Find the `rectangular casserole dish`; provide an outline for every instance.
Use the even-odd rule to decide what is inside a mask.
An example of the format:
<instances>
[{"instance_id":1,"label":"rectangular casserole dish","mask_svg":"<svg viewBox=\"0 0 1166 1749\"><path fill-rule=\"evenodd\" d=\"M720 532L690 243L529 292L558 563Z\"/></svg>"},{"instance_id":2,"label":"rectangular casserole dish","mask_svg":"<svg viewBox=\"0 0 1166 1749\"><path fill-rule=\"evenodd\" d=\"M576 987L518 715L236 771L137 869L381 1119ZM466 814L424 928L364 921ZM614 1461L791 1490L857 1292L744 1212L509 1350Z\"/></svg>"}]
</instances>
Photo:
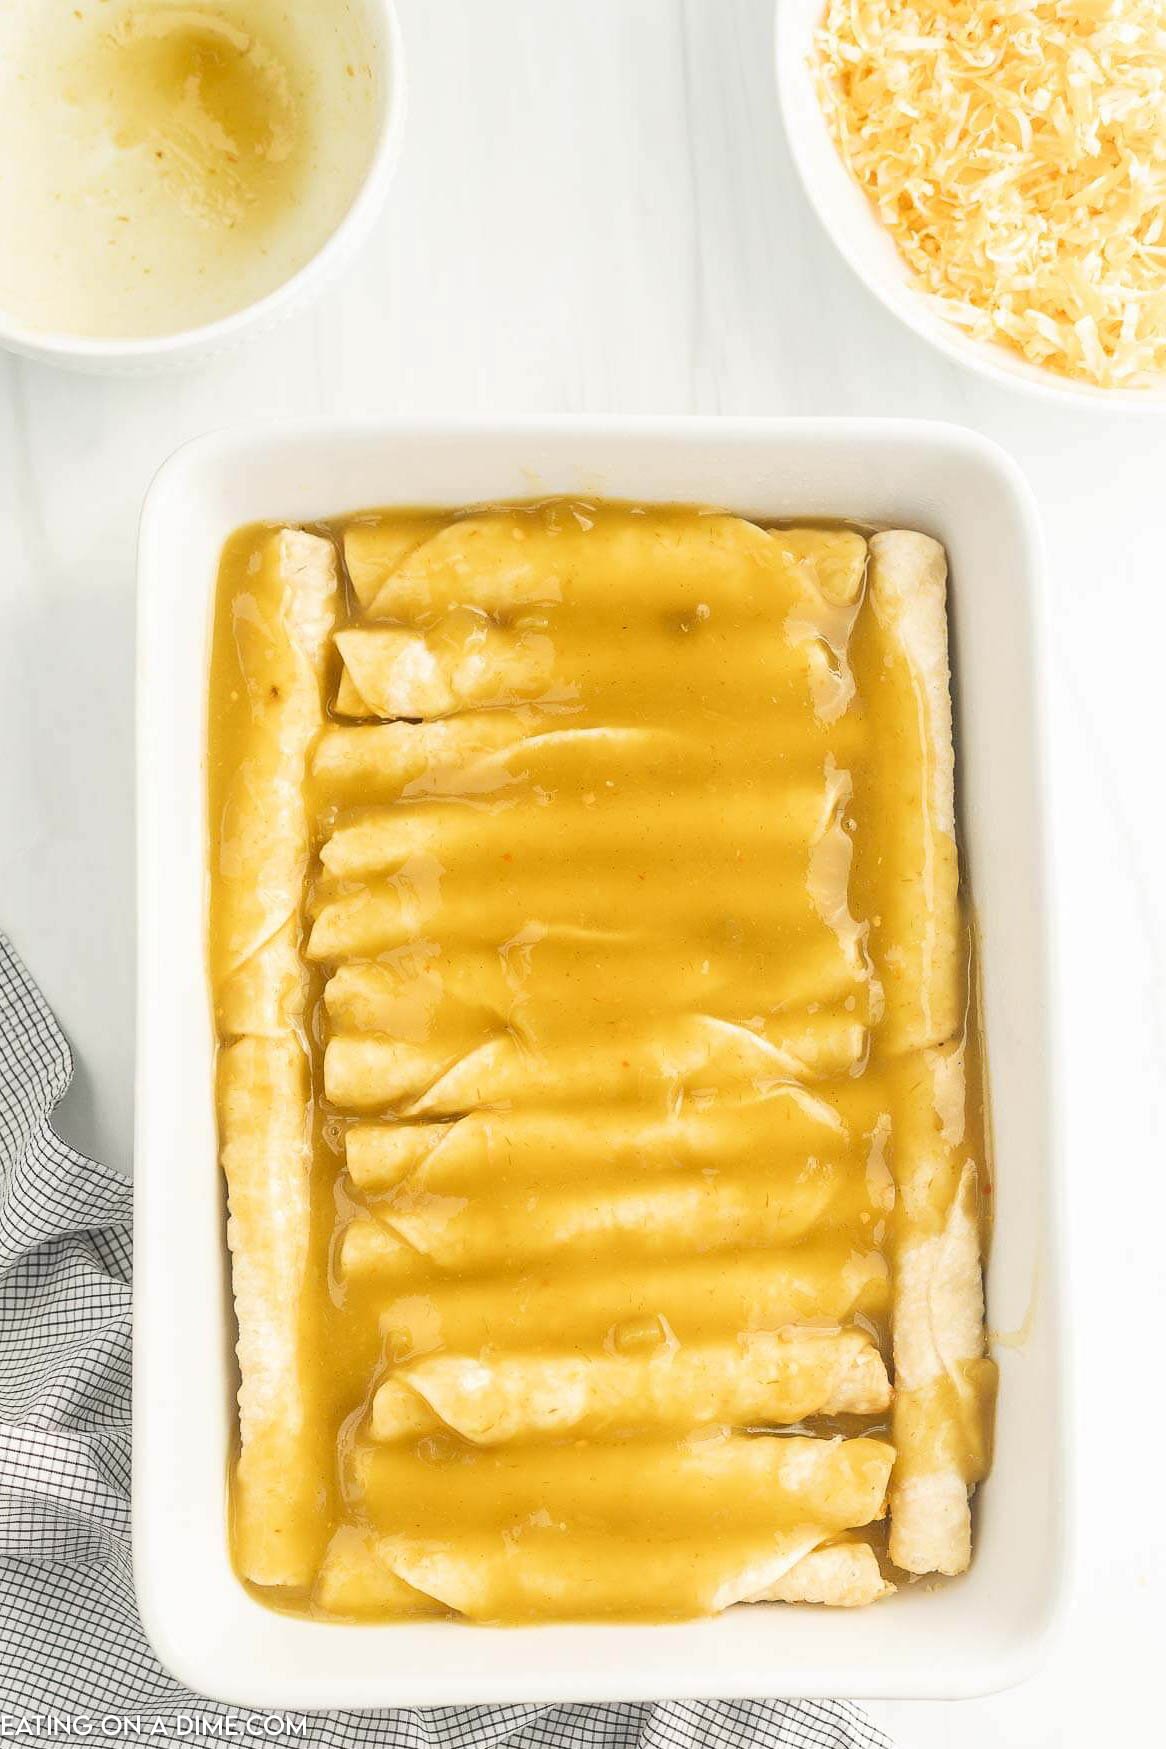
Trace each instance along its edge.
<instances>
[{"instance_id":1,"label":"rectangular casserole dish","mask_svg":"<svg viewBox=\"0 0 1166 1749\"><path fill-rule=\"evenodd\" d=\"M183 448L160 472L147 498L141 531L138 659L139 971L134 1426L134 1568L143 1623L163 1662L195 1690L241 1704L308 1709L502 1701L572 1701L740 1695L950 1697L992 1691L1031 1670L1055 1618L1064 1583L1064 1332L1059 1293L1043 775L1042 604L1037 520L1024 480L998 448L955 427L903 421L570 420L426 424L316 422L211 435ZM376 505L455 505L562 494L711 503L763 520L829 518L923 529L948 547L960 809L966 875L978 918L995 1145L996 1227L987 1275L988 1319L1001 1378L995 1470L979 1492L973 1570L954 1584L905 1586L890 1602L856 1612L758 1605L694 1623L486 1629L439 1623L351 1627L278 1615L254 1601L230 1569L226 1516L227 1457L235 1423L234 1336L212 1092L212 1029L205 973L205 764L208 643L219 549L233 528L257 518L300 522Z\"/></svg>"}]
</instances>

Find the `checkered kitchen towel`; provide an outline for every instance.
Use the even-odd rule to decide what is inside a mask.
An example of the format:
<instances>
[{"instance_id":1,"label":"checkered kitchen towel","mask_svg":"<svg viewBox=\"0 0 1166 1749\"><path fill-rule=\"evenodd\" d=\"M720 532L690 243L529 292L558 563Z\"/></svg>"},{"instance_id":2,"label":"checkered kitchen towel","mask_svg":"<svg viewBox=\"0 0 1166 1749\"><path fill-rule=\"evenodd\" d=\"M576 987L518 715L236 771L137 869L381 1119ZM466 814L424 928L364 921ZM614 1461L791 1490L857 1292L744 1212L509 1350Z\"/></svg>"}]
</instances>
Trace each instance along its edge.
<instances>
[{"instance_id":1,"label":"checkered kitchen towel","mask_svg":"<svg viewBox=\"0 0 1166 1749\"><path fill-rule=\"evenodd\" d=\"M50 1114L72 1077L70 1050L44 1000L0 935L0 1736L66 1738L79 1735L180 1744L227 1732L271 1736L279 1721L258 1721L193 1696L164 1672L143 1638L133 1596L129 1553L130 1335L130 1187L121 1177L62 1143L50 1128ZM707 1744L719 1749L890 1749L886 1739L848 1702L669 1703L617 1706L456 1708L315 1715L289 1729L290 1740L345 1749L377 1744L399 1749L593 1749L691 1749Z\"/></svg>"}]
</instances>

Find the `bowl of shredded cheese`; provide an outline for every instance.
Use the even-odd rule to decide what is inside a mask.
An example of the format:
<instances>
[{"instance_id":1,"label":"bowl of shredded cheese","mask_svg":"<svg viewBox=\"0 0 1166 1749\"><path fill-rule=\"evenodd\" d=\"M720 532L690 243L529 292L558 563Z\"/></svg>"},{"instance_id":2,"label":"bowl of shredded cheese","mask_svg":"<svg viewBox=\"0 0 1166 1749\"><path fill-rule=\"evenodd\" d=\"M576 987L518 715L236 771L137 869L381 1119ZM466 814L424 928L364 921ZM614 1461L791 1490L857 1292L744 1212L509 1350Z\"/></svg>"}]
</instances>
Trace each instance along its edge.
<instances>
[{"instance_id":1,"label":"bowl of shredded cheese","mask_svg":"<svg viewBox=\"0 0 1166 1749\"><path fill-rule=\"evenodd\" d=\"M779 92L789 147L810 200L845 259L886 306L943 352L986 376L1054 396L1110 406L1166 409L1166 13L1161 0L777 0L777 64Z\"/></svg>"}]
</instances>

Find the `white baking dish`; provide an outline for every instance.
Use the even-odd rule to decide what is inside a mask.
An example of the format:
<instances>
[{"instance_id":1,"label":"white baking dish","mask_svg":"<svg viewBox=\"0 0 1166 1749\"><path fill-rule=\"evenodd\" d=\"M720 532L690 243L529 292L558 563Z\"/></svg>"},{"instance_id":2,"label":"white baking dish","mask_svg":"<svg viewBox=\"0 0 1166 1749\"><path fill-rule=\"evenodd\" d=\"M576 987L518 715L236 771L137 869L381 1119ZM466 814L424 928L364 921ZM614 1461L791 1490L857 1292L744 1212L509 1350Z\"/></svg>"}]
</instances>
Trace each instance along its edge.
<instances>
[{"instance_id":1,"label":"white baking dish","mask_svg":"<svg viewBox=\"0 0 1166 1749\"><path fill-rule=\"evenodd\" d=\"M640 421L624 419L406 425L321 422L253 428L199 439L169 460L150 489L141 526L138 653L139 989L134 1397L134 1563L143 1623L164 1664L196 1690L244 1704L302 1708L703 1696L962 1696L1007 1686L1032 1669L1057 1615L1065 1568L1064 1328L1060 1303L1041 732L1044 714L1040 545L1032 501L1017 470L999 450L973 434L940 424L866 421ZM307 520L376 504L460 504L564 493L711 502L760 518L832 517L924 528L950 551L963 831L980 928L998 1182L998 1219L988 1278L989 1314L1002 1374L995 1469L977 1499L977 1553L971 1574L950 1585L919 1584L864 1612L756 1606L693 1624L485 1629L449 1624L346 1626L283 1617L255 1603L232 1575L226 1535L226 1461L234 1418L231 1314L212 1103L212 1032L204 972L204 788L205 698L212 597L221 542L236 525L255 519Z\"/></svg>"}]
</instances>

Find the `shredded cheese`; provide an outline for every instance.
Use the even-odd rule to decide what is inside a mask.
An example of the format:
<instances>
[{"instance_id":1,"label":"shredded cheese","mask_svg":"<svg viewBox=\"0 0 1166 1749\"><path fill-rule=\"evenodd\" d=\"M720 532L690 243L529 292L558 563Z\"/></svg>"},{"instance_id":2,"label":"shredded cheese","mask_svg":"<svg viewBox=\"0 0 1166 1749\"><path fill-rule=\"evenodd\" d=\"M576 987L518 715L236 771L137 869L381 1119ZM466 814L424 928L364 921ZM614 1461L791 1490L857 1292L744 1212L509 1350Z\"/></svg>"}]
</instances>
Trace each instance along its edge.
<instances>
[{"instance_id":1,"label":"shredded cheese","mask_svg":"<svg viewBox=\"0 0 1166 1749\"><path fill-rule=\"evenodd\" d=\"M926 292L949 319L980 340L1002 343L1041 367L1106 386L1144 387L1166 372L1166 0L828 0L816 47L821 101L838 148Z\"/></svg>"}]
</instances>

